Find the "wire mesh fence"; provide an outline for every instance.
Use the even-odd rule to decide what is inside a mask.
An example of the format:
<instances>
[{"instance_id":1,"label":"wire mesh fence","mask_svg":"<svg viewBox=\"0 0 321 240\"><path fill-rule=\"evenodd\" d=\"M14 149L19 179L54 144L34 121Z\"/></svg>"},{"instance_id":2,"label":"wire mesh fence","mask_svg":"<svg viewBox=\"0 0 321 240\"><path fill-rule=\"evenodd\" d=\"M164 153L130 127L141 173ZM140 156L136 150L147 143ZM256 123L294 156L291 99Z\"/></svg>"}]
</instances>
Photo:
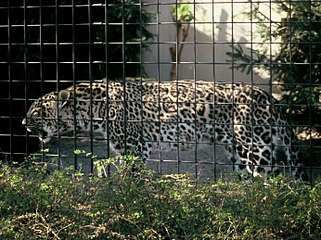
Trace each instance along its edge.
<instances>
[{"instance_id":1,"label":"wire mesh fence","mask_svg":"<svg viewBox=\"0 0 321 240\"><path fill-rule=\"evenodd\" d=\"M96 155L98 159L130 152L144 159L148 167L163 173L189 173L196 177L213 179L228 178L233 170L252 175L267 175L273 172L292 171L295 177L302 176L303 168L312 182L320 176L320 136L319 132L320 100L320 28L320 1L194 1L84 0L11 0L0 2L0 57L1 79L0 138L1 160L12 162L21 162L30 155L41 162L51 161L54 169L71 165L81 171L92 172L94 167L92 158L73 153L77 148Z\"/></svg>"}]
</instances>

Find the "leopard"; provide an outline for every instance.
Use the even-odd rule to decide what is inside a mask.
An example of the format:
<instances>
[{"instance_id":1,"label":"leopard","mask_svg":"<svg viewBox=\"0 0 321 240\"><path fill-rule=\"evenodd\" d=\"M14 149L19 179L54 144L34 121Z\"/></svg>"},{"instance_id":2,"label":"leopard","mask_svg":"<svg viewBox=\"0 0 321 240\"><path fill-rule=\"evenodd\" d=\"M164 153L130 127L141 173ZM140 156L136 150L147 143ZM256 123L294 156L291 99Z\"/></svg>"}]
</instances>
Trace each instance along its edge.
<instances>
[{"instance_id":1,"label":"leopard","mask_svg":"<svg viewBox=\"0 0 321 240\"><path fill-rule=\"evenodd\" d=\"M168 81L125 79L121 80L106 80L99 82L79 83L62 90L48 93L33 102L22 122L28 131L38 136L41 142L47 143L57 136L78 131L100 133L116 155L125 155L129 150L137 156L145 160L149 159L155 145L164 143L173 149L179 145L205 143L225 145L228 160L232 163L234 170L241 175L265 177L283 172L285 168L290 169L292 177L307 182L309 178L305 170L297 140L279 102L267 91L254 85L242 83L227 83L203 80L186 80Z\"/></svg>"}]
</instances>

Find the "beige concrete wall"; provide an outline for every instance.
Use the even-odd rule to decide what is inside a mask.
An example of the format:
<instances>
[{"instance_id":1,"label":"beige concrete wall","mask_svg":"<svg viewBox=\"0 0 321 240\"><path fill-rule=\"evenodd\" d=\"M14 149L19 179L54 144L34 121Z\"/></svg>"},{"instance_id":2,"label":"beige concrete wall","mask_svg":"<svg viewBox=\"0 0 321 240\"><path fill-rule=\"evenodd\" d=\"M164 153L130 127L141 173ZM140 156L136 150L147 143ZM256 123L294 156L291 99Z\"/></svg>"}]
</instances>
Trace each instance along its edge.
<instances>
[{"instance_id":1,"label":"beige concrete wall","mask_svg":"<svg viewBox=\"0 0 321 240\"><path fill-rule=\"evenodd\" d=\"M256 46L255 42L261 42L261 39L257 38L255 33L256 25L242 13L251 9L251 3L238 0L223 0L217 1L199 0L191 1L190 2L194 8L195 20L191 24L189 34L184 47L178 76L179 79L202 79L229 82L234 81L261 84L269 84L272 78L268 71L260 72L256 69L248 75L231 68L231 63L227 62L232 60L226 53L231 51L231 44L235 44L239 43L242 47L251 46L252 40L252 46ZM147 10L154 13L155 17L148 29L155 34L155 38L150 48L151 51L145 52L143 56L144 68L150 77L162 80L170 80L171 58L169 48L175 44L176 40L176 27L171 15L171 6L177 1L173 0L145 0ZM260 4L260 8L275 21L280 21L280 17L268 3ZM272 47L274 52L278 48L277 44L272 42L267 44Z\"/></svg>"}]
</instances>

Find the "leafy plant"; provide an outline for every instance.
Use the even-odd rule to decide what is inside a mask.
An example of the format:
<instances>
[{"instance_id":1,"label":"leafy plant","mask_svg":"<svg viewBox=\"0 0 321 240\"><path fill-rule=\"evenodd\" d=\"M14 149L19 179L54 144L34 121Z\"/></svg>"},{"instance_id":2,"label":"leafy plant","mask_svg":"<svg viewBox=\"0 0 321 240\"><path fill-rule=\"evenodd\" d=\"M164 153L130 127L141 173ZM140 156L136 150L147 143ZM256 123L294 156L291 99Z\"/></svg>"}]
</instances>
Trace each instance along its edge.
<instances>
[{"instance_id":1,"label":"leafy plant","mask_svg":"<svg viewBox=\"0 0 321 240\"><path fill-rule=\"evenodd\" d=\"M191 4L187 3L186 0L181 0L174 5L173 4L172 11L172 18L173 20L176 24L177 44L174 46L170 47L170 52L173 63L170 75L171 75L171 80L176 80L177 78L177 69L181 59L181 55L183 50L184 44L188 35L189 30L190 26L190 22L194 19L193 8L192 10Z\"/></svg>"},{"instance_id":2,"label":"leafy plant","mask_svg":"<svg viewBox=\"0 0 321 240\"><path fill-rule=\"evenodd\" d=\"M141 0L109 0L107 7L107 24L98 28L95 34L95 38L99 41L104 41L107 45L107 55L108 62L107 66L108 78L112 79L116 78L135 77L147 76L141 64L141 55L142 51L148 49L149 44L153 37L153 34L146 28L146 24L150 21L153 16L153 14L145 10ZM124 24L121 28L120 23ZM102 74L106 74L104 70ZM120 64L115 62L122 62ZM107 30L105 33L105 27Z\"/></svg>"},{"instance_id":3,"label":"leafy plant","mask_svg":"<svg viewBox=\"0 0 321 240\"><path fill-rule=\"evenodd\" d=\"M109 158L104 158L100 159L95 155L91 153L84 150L77 149L73 152L77 155L83 155L93 160L94 170L98 176L103 177L110 177L110 168L113 168L113 174L131 175L136 173L138 169L140 173L147 170L144 166L143 160L142 160L138 158L134 155L128 155L120 156Z\"/></svg>"},{"instance_id":4,"label":"leafy plant","mask_svg":"<svg viewBox=\"0 0 321 240\"><path fill-rule=\"evenodd\" d=\"M280 23L273 20L262 12L260 7L262 3L251 3L251 11L247 13L249 19L256 23L256 33L262 41L252 48L245 49L239 45L232 46L233 51L227 53L232 59L236 68L249 73L255 67L261 69L269 70L275 81L282 86L283 93L282 97L283 102L288 104L288 110L305 117L298 122L307 121L307 116L313 116L312 122L318 122L318 112L320 101L321 85L320 87L321 75L320 65L321 57L321 46L320 42L321 36L321 30L320 26L321 16L321 3L317 1L276 1L274 10L281 14L287 13ZM281 41L278 51L271 53L269 47L271 43Z\"/></svg>"},{"instance_id":5,"label":"leafy plant","mask_svg":"<svg viewBox=\"0 0 321 240\"><path fill-rule=\"evenodd\" d=\"M321 212L320 200L321 196L321 186L319 182L313 187L294 181L283 182L283 178L270 179L267 187L261 179L255 179L252 183L244 184L237 181L202 183L185 175L159 175L150 171L144 171L137 170L135 174L124 174L130 169L123 165L121 171L113 174L108 178L101 178L91 175L87 176L76 172L71 168L52 172L49 176L45 167L33 166L28 165L22 168L12 168L5 165L0 170L0 239L183 239L319 239L321 234L320 220ZM80 150L79 154L88 154Z\"/></svg>"},{"instance_id":6,"label":"leafy plant","mask_svg":"<svg viewBox=\"0 0 321 240\"><path fill-rule=\"evenodd\" d=\"M176 22L183 23L190 23L193 19L194 18L191 6L189 6L191 5L185 2L187 1L182 1L182 0L178 3L177 7L173 7L172 10L172 14L173 18Z\"/></svg>"}]
</instances>

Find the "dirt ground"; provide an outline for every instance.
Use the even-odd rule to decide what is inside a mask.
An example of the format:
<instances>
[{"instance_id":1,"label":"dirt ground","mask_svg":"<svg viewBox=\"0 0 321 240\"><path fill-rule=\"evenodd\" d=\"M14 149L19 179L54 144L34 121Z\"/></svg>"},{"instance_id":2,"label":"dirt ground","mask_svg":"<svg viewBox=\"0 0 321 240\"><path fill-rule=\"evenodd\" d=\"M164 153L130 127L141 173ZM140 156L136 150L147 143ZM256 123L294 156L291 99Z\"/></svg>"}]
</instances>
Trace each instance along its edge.
<instances>
[{"instance_id":1,"label":"dirt ground","mask_svg":"<svg viewBox=\"0 0 321 240\"><path fill-rule=\"evenodd\" d=\"M226 180L231 178L231 173L233 169L233 165L227 158L224 146L220 145L206 144L191 144L184 147L183 151L161 149L156 145L150 159L146 160L146 166L150 169L152 169L159 173L164 174L185 173L189 174L193 177L205 180L215 180L219 179ZM63 167L74 166L76 161L77 169L87 173L91 172L93 165L90 157L84 155L86 154L75 155L73 150L78 149L83 150L88 153L94 153L97 159L107 158L108 155L106 142L100 140L92 141L92 142L87 138L83 138L75 140L68 137L62 137L59 142L52 141L49 143L42 146L47 152L43 153L39 152L38 161L43 162L50 162L50 170L57 169L59 165ZM308 173L313 176L313 180L321 178L321 172L319 168L314 169L308 169ZM109 156L116 156L111 152Z\"/></svg>"},{"instance_id":2,"label":"dirt ground","mask_svg":"<svg viewBox=\"0 0 321 240\"><path fill-rule=\"evenodd\" d=\"M228 179L233 168L231 162L227 161L225 150L223 146L206 144L199 144L196 146L191 144L188 146L184 146L184 150L180 151L163 149L159 149L156 145L151 156L146 162L146 166L162 174L187 173L194 177L205 179ZM54 170L58 168L58 162L63 167L74 166L74 160L76 156L77 168L86 173L91 171L91 159L83 154L75 155L73 150L78 149L83 150L88 153L92 152L100 159L108 157L107 148L107 144L103 141L94 141L92 142L87 139L77 140L76 143L73 139L61 138L59 142L52 141L49 143L42 146L43 149L46 149L45 153L39 152L38 161L43 162L50 162L50 169ZM115 156L115 154L111 152L109 156Z\"/></svg>"}]
</instances>

